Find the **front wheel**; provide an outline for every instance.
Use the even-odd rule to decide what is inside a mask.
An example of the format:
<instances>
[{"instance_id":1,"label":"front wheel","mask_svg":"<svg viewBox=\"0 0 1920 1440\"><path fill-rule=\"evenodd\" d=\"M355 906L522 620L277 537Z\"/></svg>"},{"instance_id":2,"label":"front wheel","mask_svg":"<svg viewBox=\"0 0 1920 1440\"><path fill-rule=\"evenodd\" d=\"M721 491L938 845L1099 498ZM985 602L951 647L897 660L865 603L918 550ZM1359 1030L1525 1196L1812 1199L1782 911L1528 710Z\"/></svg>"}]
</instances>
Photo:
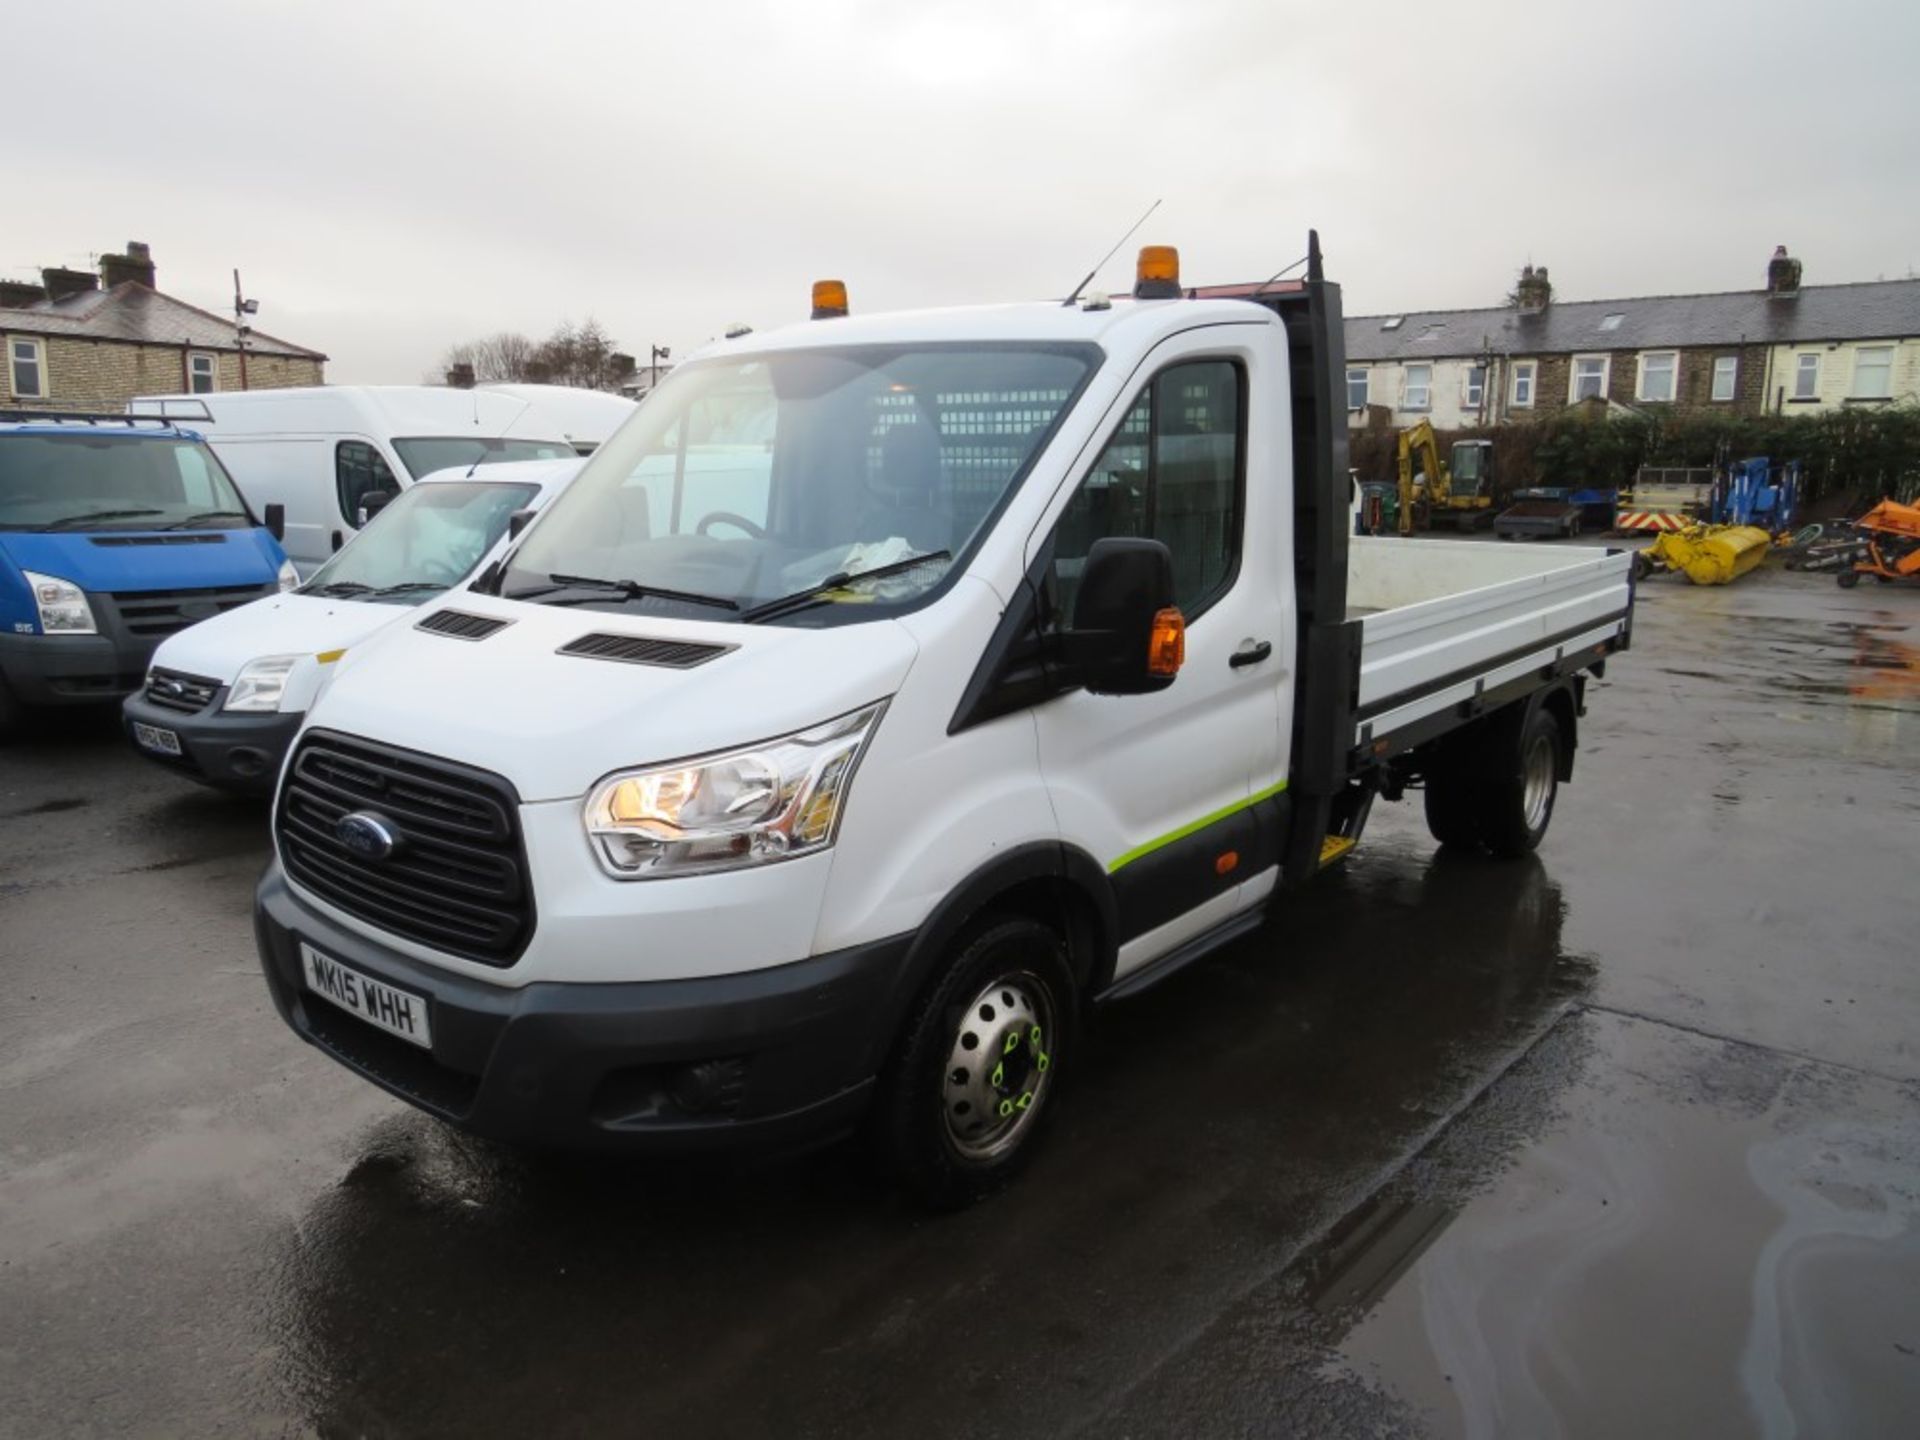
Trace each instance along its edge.
<instances>
[{"instance_id":1,"label":"front wheel","mask_svg":"<svg viewBox=\"0 0 1920 1440\"><path fill-rule=\"evenodd\" d=\"M1841 572L1837 577L1837 583L1841 589L1854 589L1859 583L1860 574L1857 570L1849 569Z\"/></svg>"},{"instance_id":2,"label":"front wheel","mask_svg":"<svg viewBox=\"0 0 1920 1440\"><path fill-rule=\"evenodd\" d=\"M1073 1044L1074 986L1060 937L1032 919L1002 917L981 922L962 937L910 1016L882 1080L874 1114L874 1137L883 1163L894 1179L916 1199L935 1209L954 1209L1001 1187L1028 1161Z\"/></svg>"}]
</instances>

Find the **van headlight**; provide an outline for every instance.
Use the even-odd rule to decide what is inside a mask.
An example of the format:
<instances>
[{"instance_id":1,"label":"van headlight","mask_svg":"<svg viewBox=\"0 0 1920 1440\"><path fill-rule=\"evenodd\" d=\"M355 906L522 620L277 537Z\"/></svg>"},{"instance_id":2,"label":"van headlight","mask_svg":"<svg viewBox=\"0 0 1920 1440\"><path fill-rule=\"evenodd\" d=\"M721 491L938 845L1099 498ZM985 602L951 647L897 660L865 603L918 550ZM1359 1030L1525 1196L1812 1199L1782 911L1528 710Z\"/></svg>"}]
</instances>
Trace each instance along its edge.
<instances>
[{"instance_id":1,"label":"van headlight","mask_svg":"<svg viewBox=\"0 0 1920 1440\"><path fill-rule=\"evenodd\" d=\"M22 574L32 593L37 609L40 628L43 634L98 634L97 624L85 594L76 584L62 578L24 570Z\"/></svg>"},{"instance_id":2,"label":"van headlight","mask_svg":"<svg viewBox=\"0 0 1920 1440\"><path fill-rule=\"evenodd\" d=\"M279 593L285 593L295 590L301 582L297 569L289 558L282 562L277 574L277 582Z\"/></svg>"},{"instance_id":3,"label":"van headlight","mask_svg":"<svg viewBox=\"0 0 1920 1440\"><path fill-rule=\"evenodd\" d=\"M222 708L227 711L248 712L273 712L279 709L290 673L303 657L298 654L258 657L242 667L235 679Z\"/></svg>"},{"instance_id":4,"label":"van headlight","mask_svg":"<svg viewBox=\"0 0 1920 1440\"><path fill-rule=\"evenodd\" d=\"M884 702L786 737L736 750L608 776L592 789L585 806L585 823L603 868L616 879L640 879L717 871L770 863L829 848L860 758L884 708Z\"/></svg>"}]
</instances>

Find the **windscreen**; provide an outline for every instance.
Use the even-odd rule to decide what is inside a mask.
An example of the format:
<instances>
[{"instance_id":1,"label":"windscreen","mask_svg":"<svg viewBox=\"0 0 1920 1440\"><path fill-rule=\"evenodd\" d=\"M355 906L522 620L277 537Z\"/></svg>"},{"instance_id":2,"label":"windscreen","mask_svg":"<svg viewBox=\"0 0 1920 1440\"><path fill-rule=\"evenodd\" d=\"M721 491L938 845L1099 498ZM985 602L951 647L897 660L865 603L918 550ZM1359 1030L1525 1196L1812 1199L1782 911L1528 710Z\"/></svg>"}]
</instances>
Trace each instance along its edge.
<instances>
[{"instance_id":1,"label":"windscreen","mask_svg":"<svg viewBox=\"0 0 1920 1440\"><path fill-rule=\"evenodd\" d=\"M956 564L1041 446L1101 357L1091 345L1034 345L814 348L681 366L595 455L518 551L501 590L518 598L695 613L723 620L832 581L885 569L885 577L835 593L805 617L814 624L861 617L925 594ZM567 585L572 581L599 581L604 598Z\"/></svg>"},{"instance_id":2,"label":"windscreen","mask_svg":"<svg viewBox=\"0 0 1920 1440\"><path fill-rule=\"evenodd\" d=\"M522 461L577 458L577 453L568 442L485 437L416 437L397 439L391 442L413 479L422 478L439 470Z\"/></svg>"},{"instance_id":3,"label":"windscreen","mask_svg":"<svg viewBox=\"0 0 1920 1440\"><path fill-rule=\"evenodd\" d=\"M0 528L19 530L71 529L240 528L254 524L241 497L210 449L200 441L139 434L42 434L15 432L0 435Z\"/></svg>"},{"instance_id":4,"label":"windscreen","mask_svg":"<svg viewBox=\"0 0 1920 1440\"><path fill-rule=\"evenodd\" d=\"M438 482L411 486L381 511L354 539L326 562L302 588L302 593L418 604L424 595L447 588L463 579L505 533L512 513L529 505L539 493L536 485L474 481Z\"/></svg>"}]
</instances>

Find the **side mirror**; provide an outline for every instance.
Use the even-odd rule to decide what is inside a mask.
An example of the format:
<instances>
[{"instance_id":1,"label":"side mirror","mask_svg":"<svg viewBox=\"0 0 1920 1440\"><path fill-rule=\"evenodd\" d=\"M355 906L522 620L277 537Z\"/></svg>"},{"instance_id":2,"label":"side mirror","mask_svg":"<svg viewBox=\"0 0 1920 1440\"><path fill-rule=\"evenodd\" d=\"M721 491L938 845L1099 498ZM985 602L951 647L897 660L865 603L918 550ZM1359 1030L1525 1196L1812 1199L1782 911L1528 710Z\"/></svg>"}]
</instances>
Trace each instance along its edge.
<instances>
[{"instance_id":1,"label":"side mirror","mask_svg":"<svg viewBox=\"0 0 1920 1440\"><path fill-rule=\"evenodd\" d=\"M521 509L512 513L508 518L507 534L509 539L517 539L534 517L536 512L531 509Z\"/></svg>"},{"instance_id":2,"label":"side mirror","mask_svg":"<svg viewBox=\"0 0 1920 1440\"><path fill-rule=\"evenodd\" d=\"M367 524L394 499L394 493L382 490L374 490L366 493L361 500L356 525L362 527Z\"/></svg>"},{"instance_id":3,"label":"side mirror","mask_svg":"<svg viewBox=\"0 0 1920 1440\"><path fill-rule=\"evenodd\" d=\"M1096 540L1089 551L1074 603L1071 630L1063 637L1068 676L1094 694L1123 695L1151 693L1170 687L1184 659L1184 620L1174 603L1172 556L1164 543L1149 539L1108 537Z\"/></svg>"},{"instance_id":4,"label":"side mirror","mask_svg":"<svg viewBox=\"0 0 1920 1440\"><path fill-rule=\"evenodd\" d=\"M285 504L276 502L267 504L264 508L264 526L277 543L285 540Z\"/></svg>"}]
</instances>

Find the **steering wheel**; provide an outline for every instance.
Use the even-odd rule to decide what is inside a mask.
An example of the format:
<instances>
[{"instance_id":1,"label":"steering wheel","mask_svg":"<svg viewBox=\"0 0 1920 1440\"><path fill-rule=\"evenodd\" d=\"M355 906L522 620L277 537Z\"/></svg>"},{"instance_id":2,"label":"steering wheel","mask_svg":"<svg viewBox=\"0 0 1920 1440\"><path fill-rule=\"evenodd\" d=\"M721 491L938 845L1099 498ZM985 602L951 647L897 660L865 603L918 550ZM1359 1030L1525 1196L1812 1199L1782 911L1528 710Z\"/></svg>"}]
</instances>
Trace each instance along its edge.
<instances>
[{"instance_id":1,"label":"steering wheel","mask_svg":"<svg viewBox=\"0 0 1920 1440\"><path fill-rule=\"evenodd\" d=\"M733 512L715 511L704 516L695 526L695 533L703 536L707 534L710 526L716 523L729 524L744 531L751 538L758 540L766 538L766 532L764 528L748 519Z\"/></svg>"}]
</instances>

